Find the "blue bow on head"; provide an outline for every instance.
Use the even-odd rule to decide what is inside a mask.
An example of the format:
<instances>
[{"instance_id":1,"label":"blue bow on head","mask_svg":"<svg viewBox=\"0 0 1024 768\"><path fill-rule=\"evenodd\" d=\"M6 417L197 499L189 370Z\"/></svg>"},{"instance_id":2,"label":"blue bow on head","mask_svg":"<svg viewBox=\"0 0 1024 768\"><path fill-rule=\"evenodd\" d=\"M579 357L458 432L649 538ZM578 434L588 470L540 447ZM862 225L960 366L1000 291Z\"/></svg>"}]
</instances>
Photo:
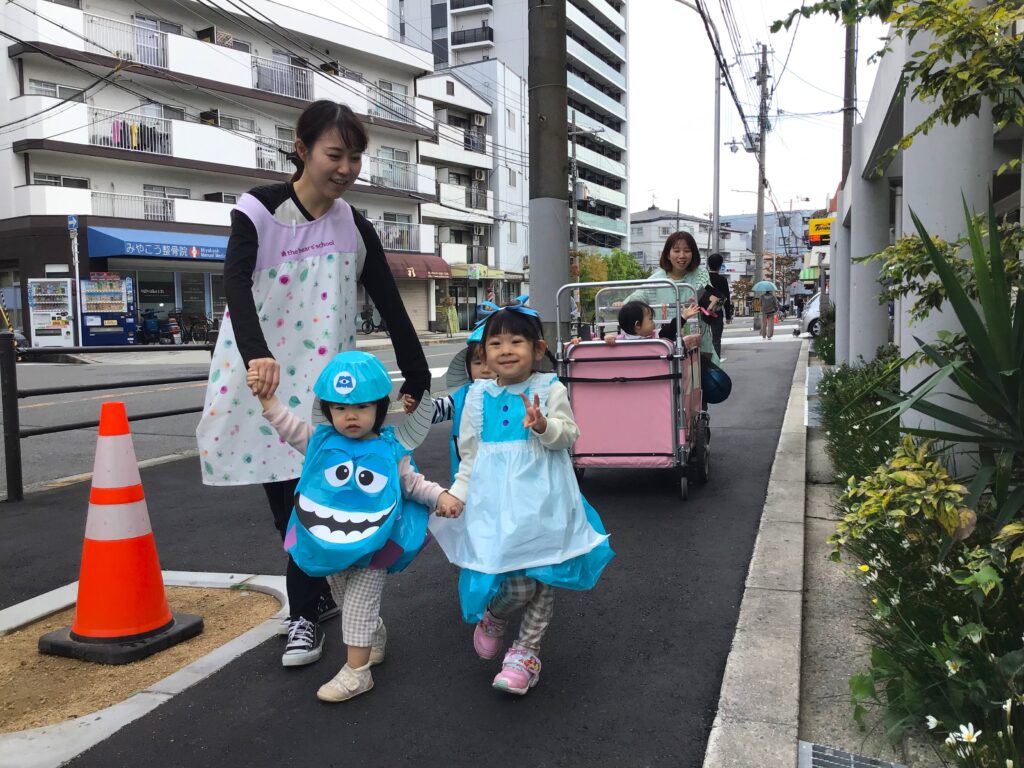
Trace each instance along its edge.
<instances>
[{"instance_id":1,"label":"blue bow on head","mask_svg":"<svg viewBox=\"0 0 1024 768\"><path fill-rule=\"evenodd\" d=\"M493 302L487 300L477 303L478 310L482 315L481 319L477 321L476 326L480 326L486 322L488 318L496 312L504 309L513 311L540 319L537 311L524 305L529 301L529 296L524 294L517 297L511 302L503 307L500 307Z\"/></svg>"}]
</instances>

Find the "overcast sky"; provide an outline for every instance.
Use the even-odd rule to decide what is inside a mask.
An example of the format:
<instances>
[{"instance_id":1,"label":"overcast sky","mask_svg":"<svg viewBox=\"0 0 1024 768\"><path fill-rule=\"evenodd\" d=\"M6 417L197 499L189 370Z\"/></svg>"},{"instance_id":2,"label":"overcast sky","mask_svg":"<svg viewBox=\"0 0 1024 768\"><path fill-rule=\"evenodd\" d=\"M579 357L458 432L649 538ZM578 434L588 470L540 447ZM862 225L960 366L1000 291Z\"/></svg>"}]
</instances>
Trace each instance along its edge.
<instances>
[{"instance_id":1,"label":"overcast sky","mask_svg":"<svg viewBox=\"0 0 1024 768\"><path fill-rule=\"evenodd\" d=\"M675 210L677 198L683 213L706 215L711 212L714 120L713 61L710 44L698 13L674 0L629 0L629 188L631 212L642 211L654 200L659 207ZM769 24L799 5L800 0L703 0L718 29L742 106L756 132L757 86L746 78L757 69L757 56L744 56L744 70L737 66L736 49L721 9L732 6L741 51L752 55L758 42L769 43L770 88L775 88L770 109L772 129L767 142L767 177L780 209L823 207L840 180L844 39L843 29L828 16L801 21L797 29L770 35ZM720 211L725 215L756 210L757 163L753 154L721 147ZM385 0L282 0L347 24L361 23L382 35L397 23L388 13ZM858 105L862 112L868 99L875 68L866 61L879 46L882 25L861 25L859 37ZM721 141L742 138L742 122L726 87L722 89Z\"/></svg>"}]
</instances>

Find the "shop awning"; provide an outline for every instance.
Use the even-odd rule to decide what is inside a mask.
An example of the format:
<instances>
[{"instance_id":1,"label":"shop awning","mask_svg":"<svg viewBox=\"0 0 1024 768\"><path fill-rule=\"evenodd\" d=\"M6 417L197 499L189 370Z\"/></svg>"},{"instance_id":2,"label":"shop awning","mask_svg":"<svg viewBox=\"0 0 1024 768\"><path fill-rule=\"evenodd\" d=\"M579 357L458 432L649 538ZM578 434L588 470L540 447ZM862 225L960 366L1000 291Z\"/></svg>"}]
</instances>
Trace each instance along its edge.
<instances>
[{"instance_id":1,"label":"shop awning","mask_svg":"<svg viewBox=\"0 0 1024 768\"><path fill-rule=\"evenodd\" d=\"M815 281L818 279L819 271L819 267L809 267L801 269L799 276L800 281Z\"/></svg>"},{"instance_id":2,"label":"shop awning","mask_svg":"<svg viewBox=\"0 0 1024 768\"><path fill-rule=\"evenodd\" d=\"M400 279L446 279L452 276L451 268L440 256L429 254L419 254L386 252L386 257L393 276Z\"/></svg>"},{"instance_id":3,"label":"shop awning","mask_svg":"<svg viewBox=\"0 0 1024 768\"><path fill-rule=\"evenodd\" d=\"M228 240L227 236L105 227L87 227L89 257L123 256L207 260L221 260L225 258Z\"/></svg>"},{"instance_id":4,"label":"shop awning","mask_svg":"<svg viewBox=\"0 0 1024 768\"><path fill-rule=\"evenodd\" d=\"M502 279L506 276L503 270L476 263L472 264L455 264L451 265L451 275L455 278L461 278L473 280L488 279Z\"/></svg>"}]
</instances>

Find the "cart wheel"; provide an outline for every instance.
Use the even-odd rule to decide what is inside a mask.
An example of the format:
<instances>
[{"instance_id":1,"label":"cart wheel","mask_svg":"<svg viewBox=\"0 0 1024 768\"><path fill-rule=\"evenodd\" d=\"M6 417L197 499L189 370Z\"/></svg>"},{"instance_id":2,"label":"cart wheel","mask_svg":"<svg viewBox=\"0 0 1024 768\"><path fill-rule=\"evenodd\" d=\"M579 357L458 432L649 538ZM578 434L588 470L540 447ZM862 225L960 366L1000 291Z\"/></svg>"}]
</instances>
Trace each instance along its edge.
<instances>
[{"instance_id":1,"label":"cart wheel","mask_svg":"<svg viewBox=\"0 0 1024 768\"><path fill-rule=\"evenodd\" d=\"M682 475L680 479L680 492L682 500L686 501L688 498L688 486L689 482L686 475Z\"/></svg>"},{"instance_id":2,"label":"cart wheel","mask_svg":"<svg viewBox=\"0 0 1024 768\"><path fill-rule=\"evenodd\" d=\"M709 429L704 421L700 419L696 429L690 431L694 438L694 442L691 448L689 469L691 478L695 483L704 484L708 481L710 470L710 448L707 442L708 433Z\"/></svg>"}]
</instances>

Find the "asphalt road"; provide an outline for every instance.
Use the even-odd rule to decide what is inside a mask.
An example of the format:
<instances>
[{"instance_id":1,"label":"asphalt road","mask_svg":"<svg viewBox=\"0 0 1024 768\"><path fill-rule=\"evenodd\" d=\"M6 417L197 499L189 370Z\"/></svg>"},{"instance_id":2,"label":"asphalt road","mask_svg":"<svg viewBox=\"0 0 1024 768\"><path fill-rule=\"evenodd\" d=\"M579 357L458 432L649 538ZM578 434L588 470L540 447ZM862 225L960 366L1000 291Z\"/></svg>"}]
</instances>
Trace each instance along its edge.
<instances>
[{"instance_id":1,"label":"asphalt road","mask_svg":"<svg viewBox=\"0 0 1024 768\"><path fill-rule=\"evenodd\" d=\"M66 364L22 363L18 365L18 387L24 389L90 384L98 388L94 391L29 398L20 400L19 417L23 428L48 426L96 420L103 401L123 400L130 415L202 406L206 386L204 381L159 385L145 384L147 379L207 374L209 365L203 362L184 364L177 363L173 353L141 353L139 364L123 364L124 355L108 355L98 364ZM96 429L84 429L25 438L21 443L24 486L28 487L92 471ZM195 450L195 430L200 417L197 413L133 422L132 431L137 458L141 461ZM436 377L432 383L432 390L443 389L443 373L452 355L461 347L460 343L424 346L427 361ZM397 395L401 380L392 349L374 350L397 380L392 394ZM121 389L103 389L104 385L124 381L141 381L139 385ZM192 360L203 359L202 353L180 353ZM6 497L6 476L0 483L0 497Z\"/></svg>"},{"instance_id":2,"label":"asphalt road","mask_svg":"<svg viewBox=\"0 0 1024 768\"><path fill-rule=\"evenodd\" d=\"M272 639L71 762L76 768L145 764L149 768L180 766L473 766L496 763L526 767L583 766L700 766L713 718L799 346L781 341L740 343L727 347L728 369L735 381L731 400L712 409L712 480L683 503L669 474L651 471L588 471L582 490L602 515L617 554L596 589L586 593L558 592L553 624L541 655L544 664L540 684L524 699L501 695L489 687L499 663L477 660L471 646L471 628L459 620L455 573L433 546L405 572L390 578L382 611L390 633L387 662L374 670L374 691L341 705L321 705L314 691L340 668L343 650L337 621L329 624L325 658L313 666L286 670L280 666L281 640ZM260 488L203 488L196 459L146 468L142 475L164 569L283 573L284 559ZM89 486L81 484L30 496L24 503L6 506L0 519L0 606L6 606L75 579ZM426 476L444 482L448 475L446 429L437 428L416 455Z\"/></svg>"}]
</instances>

